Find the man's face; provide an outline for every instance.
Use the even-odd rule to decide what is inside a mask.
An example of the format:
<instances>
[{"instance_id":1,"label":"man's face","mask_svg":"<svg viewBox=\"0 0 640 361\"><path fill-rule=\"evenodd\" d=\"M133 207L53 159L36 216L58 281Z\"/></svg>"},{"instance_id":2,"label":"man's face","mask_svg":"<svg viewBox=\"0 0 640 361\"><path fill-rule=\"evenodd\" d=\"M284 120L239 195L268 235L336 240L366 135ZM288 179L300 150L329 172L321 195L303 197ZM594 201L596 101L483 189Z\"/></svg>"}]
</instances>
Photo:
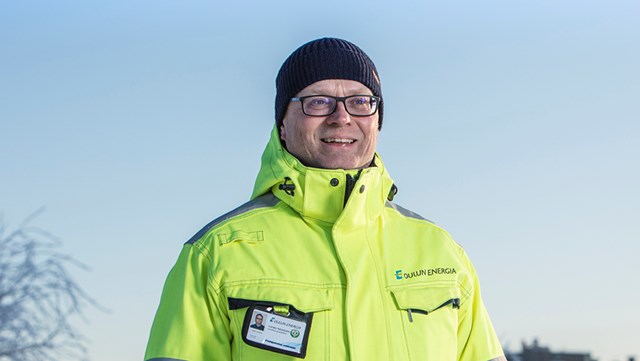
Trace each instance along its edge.
<instances>
[{"instance_id":1,"label":"man's face","mask_svg":"<svg viewBox=\"0 0 640 361\"><path fill-rule=\"evenodd\" d=\"M263 317L262 316L258 314L255 318L255 322L257 325L261 325L263 320Z\"/></svg>"},{"instance_id":2,"label":"man's face","mask_svg":"<svg viewBox=\"0 0 640 361\"><path fill-rule=\"evenodd\" d=\"M378 113L363 117L348 114L342 102L338 103L335 112L327 116L306 116L302 110L302 104L298 102L290 102L280 130L281 138L285 143L288 151L307 166L318 168L337 169L357 169L369 166L374 156L378 137ZM329 79L316 82L306 87L295 96L299 97L313 95L326 95L340 97L355 95L373 95L371 91L364 85L356 81L337 79Z\"/></svg>"}]
</instances>

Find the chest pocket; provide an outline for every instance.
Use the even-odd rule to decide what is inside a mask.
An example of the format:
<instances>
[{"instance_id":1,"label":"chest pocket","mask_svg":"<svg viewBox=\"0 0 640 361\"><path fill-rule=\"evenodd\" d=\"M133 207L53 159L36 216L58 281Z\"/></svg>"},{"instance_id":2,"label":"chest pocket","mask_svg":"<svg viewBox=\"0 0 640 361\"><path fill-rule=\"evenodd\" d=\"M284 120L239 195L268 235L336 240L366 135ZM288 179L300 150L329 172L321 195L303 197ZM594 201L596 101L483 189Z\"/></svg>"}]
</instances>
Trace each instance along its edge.
<instances>
[{"instance_id":1,"label":"chest pocket","mask_svg":"<svg viewBox=\"0 0 640 361\"><path fill-rule=\"evenodd\" d=\"M404 334L411 360L438 360L443 361L456 360L457 354L457 344L458 310L461 304L461 293L458 285L434 285L418 287L411 287L397 288L390 290L396 303L397 309L402 320Z\"/></svg>"},{"instance_id":2,"label":"chest pocket","mask_svg":"<svg viewBox=\"0 0 640 361\"><path fill-rule=\"evenodd\" d=\"M242 338L243 324L247 310L252 306L289 306L300 312L313 315L308 339L306 360L328 360L329 355L324 352L328 347L329 337L329 313L334 307L333 300L333 290L325 288L284 287L280 285L258 284L231 287L226 290L226 295L228 300L230 323L230 329L232 337L232 351L234 360L260 360L269 361L300 360L299 358L262 349L246 344Z\"/></svg>"}]
</instances>

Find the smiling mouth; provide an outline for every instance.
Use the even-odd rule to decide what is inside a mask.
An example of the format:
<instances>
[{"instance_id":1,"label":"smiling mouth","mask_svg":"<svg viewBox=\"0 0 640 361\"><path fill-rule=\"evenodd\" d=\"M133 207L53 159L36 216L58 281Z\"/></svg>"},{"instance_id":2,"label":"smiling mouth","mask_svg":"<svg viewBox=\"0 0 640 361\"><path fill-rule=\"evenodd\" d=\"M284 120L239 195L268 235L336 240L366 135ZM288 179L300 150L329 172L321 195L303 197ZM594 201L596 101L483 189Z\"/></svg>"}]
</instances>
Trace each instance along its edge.
<instances>
[{"instance_id":1,"label":"smiling mouth","mask_svg":"<svg viewBox=\"0 0 640 361\"><path fill-rule=\"evenodd\" d=\"M322 138L324 139L320 139L325 143L334 144L351 144L355 142L355 140L354 139L338 138Z\"/></svg>"}]
</instances>

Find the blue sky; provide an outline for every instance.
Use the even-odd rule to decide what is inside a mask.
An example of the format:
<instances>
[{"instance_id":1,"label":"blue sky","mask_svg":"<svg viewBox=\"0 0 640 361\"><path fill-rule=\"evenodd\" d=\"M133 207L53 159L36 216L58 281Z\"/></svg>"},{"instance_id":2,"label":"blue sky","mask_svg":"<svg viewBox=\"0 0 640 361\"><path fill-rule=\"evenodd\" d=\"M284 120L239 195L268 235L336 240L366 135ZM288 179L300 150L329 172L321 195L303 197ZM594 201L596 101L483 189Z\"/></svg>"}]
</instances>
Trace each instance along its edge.
<instances>
[{"instance_id":1,"label":"blue sky","mask_svg":"<svg viewBox=\"0 0 640 361\"><path fill-rule=\"evenodd\" d=\"M590 351L602 361L622 360L633 354L640 356L638 326L640 322L639 252L640 180L640 46L640 3L633 1L469 1L325 2L109 1L27 1L0 4L0 208L5 226L14 227L43 205L47 210L33 222L63 240L63 251L91 266L91 272L75 271L79 283L112 312L89 311L78 327L91 339L90 350L93 360L141 360L163 282L184 241L210 220L248 200L273 120L274 78L283 59L302 43L323 36L337 36L356 42L374 59L381 75L386 114L378 149L399 188L398 203L444 226L469 253L481 277L484 297L502 342L515 350L535 337L555 350Z\"/></svg>"}]
</instances>

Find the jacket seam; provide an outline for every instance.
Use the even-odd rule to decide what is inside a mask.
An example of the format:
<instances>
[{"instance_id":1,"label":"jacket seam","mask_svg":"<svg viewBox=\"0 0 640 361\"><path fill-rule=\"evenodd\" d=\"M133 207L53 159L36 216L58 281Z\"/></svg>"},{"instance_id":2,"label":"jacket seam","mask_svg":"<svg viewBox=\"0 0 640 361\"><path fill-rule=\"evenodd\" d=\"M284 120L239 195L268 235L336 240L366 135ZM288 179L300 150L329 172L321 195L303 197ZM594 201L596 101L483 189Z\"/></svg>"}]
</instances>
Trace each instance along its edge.
<instances>
[{"instance_id":1,"label":"jacket seam","mask_svg":"<svg viewBox=\"0 0 640 361\"><path fill-rule=\"evenodd\" d=\"M392 292L392 291L400 289L400 290L411 289L420 289L434 287L447 287L456 286L459 282L452 280L439 280L435 281L425 281L412 283L411 285L398 285L386 286L386 291Z\"/></svg>"},{"instance_id":2,"label":"jacket seam","mask_svg":"<svg viewBox=\"0 0 640 361\"><path fill-rule=\"evenodd\" d=\"M381 273L384 268L384 266L380 264L378 259L376 255L371 246L370 240L376 237L371 237L370 232L370 227L365 228L367 242L366 242L369 253L375 265L376 278L377 278L379 283L378 290L378 294L381 299L382 304L385 306L384 312L385 322L385 326L386 328L385 333L387 336L387 345L389 356L392 357L393 346L391 340L393 338L387 335L391 332L391 315L386 303L393 302L387 296L386 283L384 279L384 275Z\"/></svg>"},{"instance_id":3,"label":"jacket seam","mask_svg":"<svg viewBox=\"0 0 640 361\"><path fill-rule=\"evenodd\" d=\"M225 220L217 224L208 230L200 237L196 240L190 244L194 245L201 249L205 252L205 250L210 257L214 256L209 249L214 248L217 243L213 241L209 242L206 242L205 239L210 237L214 233L215 233L225 226L232 222L244 220L258 215L274 211L283 203L279 201L276 205L269 207L252 209L244 213L239 214Z\"/></svg>"},{"instance_id":4,"label":"jacket seam","mask_svg":"<svg viewBox=\"0 0 640 361\"><path fill-rule=\"evenodd\" d=\"M220 286L220 292L227 290L227 289L241 286L254 285L262 285L279 286L292 287L304 289L308 289L310 288L319 290L332 289L346 289L346 286L341 284L332 284L334 283L322 284L307 283L297 282L291 282L273 279L258 279L256 280L247 280L228 282Z\"/></svg>"},{"instance_id":5,"label":"jacket seam","mask_svg":"<svg viewBox=\"0 0 640 361\"><path fill-rule=\"evenodd\" d=\"M190 244L199 243L213 231L234 220L244 219L252 215L275 209L281 202L275 195L271 193L272 199L276 202L272 204L268 203L262 205L254 200L246 202L221 216L213 220L206 225L185 243ZM257 202L254 208L248 208L242 212L239 211L248 206L253 202ZM267 194L260 196L263 197L267 195Z\"/></svg>"}]
</instances>

